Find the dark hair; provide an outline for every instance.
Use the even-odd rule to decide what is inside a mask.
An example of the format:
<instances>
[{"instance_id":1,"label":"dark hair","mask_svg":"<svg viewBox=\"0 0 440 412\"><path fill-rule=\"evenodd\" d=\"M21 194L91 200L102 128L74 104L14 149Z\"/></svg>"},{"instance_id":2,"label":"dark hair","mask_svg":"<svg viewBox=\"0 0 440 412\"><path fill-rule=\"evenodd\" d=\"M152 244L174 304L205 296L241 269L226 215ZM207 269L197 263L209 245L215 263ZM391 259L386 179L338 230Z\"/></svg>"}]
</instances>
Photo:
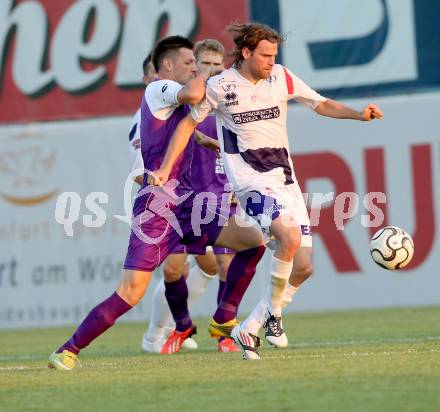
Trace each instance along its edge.
<instances>
[{"instance_id":1,"label":"dark hair","mask_svg":"<svg viewBox=\"0 0 440 412\"><path fill-rule=\"evenodd\" d=\"M148 66L150 62L151 64L152 58L152 53L150 52L144 60L142 64L143 72L143 73L146 77L148 74Z\"/></svg>"},{"instance_id":2,"label":"dark hair","mask_svg":"<svg viewBox=\"0 0 440 412\"><path fill-rule=\"evenodd\" d=\"M188 39L181 36L169 36L164 38L157 43L152 53L152 60L155 70L158 72L164 59L170 51L171 52L176 51L182 48L184 48L192 50L194 46L192 42Z\"/></svg>"},{"instance_id":3,"label":"dark hair","mask_svg":"<svg viewBox=\"0 0 440 412\"><path fill-rule=\"evenodd\" d=\"M278 32L265 24L257 23L231 23L226 29L228 32L233 33L233 40L235 44L235 48L232 54L235 66L240 67L243 60L242 50L246 48L253 52L261 40L265 40L280 45L284 39Z\"/></svg>"}]
</instances>

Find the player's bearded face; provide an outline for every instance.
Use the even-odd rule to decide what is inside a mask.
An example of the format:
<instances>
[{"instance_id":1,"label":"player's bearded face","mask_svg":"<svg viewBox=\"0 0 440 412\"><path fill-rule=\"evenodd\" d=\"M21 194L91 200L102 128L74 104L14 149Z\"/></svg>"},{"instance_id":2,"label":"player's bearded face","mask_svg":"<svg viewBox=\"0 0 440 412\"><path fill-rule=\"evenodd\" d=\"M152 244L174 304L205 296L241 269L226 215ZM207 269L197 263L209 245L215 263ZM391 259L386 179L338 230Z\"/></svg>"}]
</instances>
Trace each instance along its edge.
<instances>
[{"instance_id":1,"label":"player's bearded face","mask_svg":"<svg viewBox=\"0 0 440 412\"><path fill-rule=\"evenodd\" d=\"M247 60L248 67L254 78L267 79L271 75L272 69L275 63L275 59L278 51L278 47L277 43L273 43L266 40L261 40L258 44L256 48L250 54Z\"/></svg>"},{"instance_id":2,"label":"player's bearded face","mask_svg":"<svg viewBox=\"0 0 440 412\"><path fill-rule=\"evenodd\" d=\"M197 73L197 69L194 55L192 51L188 49L182 48L177 52L172 60L172 69L174 80L181 84L185 84L191 79L195 77Z\"/></svg>"}]
</instances>

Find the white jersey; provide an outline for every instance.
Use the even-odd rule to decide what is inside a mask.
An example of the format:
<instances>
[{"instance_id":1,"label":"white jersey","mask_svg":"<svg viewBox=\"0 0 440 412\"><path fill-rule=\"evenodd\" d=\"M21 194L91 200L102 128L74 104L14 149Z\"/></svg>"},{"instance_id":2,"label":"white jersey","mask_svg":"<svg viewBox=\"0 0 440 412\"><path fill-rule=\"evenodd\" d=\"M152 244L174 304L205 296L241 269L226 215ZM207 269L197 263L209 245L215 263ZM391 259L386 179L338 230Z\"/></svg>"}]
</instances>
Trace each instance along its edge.
<instances>
[{"instance_id":1,"label":"white jersey","mask_svg":"<svg viewBox=\"0 0 440 412\"><path fill-rule=\"evenodd\" d=\"M270 78L260 80L255 84L246 79L234 68L228 69L208 81L205 100L192 108L192 116L197 123L203 121L210 111L214 110L217 116L217 130L228 179L232 185L234 191L241 192L259 189L263 186L274 188L292 184L295 180L289 147L286 120L288 99L294 99L312 109L326 99L310 88L299 78L279 64L274 65Z\"/></svg>"},{"instance_id":2,"label":"white jersey","mask_svg":"<svg viewBox=\"0 0 440 412\"><path fill-rule=\"evenodd\" d=\"M140 146L140 132L141 112L140 107L133 117L130 125L129 142L130 146L129 147L131 163L131 170L142 169L144 168Z\"/></svg>"}]
</instances>

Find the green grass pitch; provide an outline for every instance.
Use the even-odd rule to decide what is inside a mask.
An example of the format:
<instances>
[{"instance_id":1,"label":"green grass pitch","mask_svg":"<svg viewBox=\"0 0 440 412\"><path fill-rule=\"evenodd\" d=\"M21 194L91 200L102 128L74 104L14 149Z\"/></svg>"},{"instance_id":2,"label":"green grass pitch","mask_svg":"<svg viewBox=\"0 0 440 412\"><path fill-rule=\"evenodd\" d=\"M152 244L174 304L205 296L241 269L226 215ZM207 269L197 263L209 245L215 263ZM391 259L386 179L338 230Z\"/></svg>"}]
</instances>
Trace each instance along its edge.
<instances>
[{"instance_id":1,"label":"green grass pitch","mask_svg":"<svg viewBox=\"0 0 440 412\"><path fill-rule=\"evenodd\" d=\"M169 356L145 354L140 351L140 342L145 326L139 323L128 323L117 325L95 342L81 354L82 367L70 372L60 372L46 369L48 355L71 334L73 328L39 329L27 331L0 331L0 411L192 411L274 411L377 412L440 411L440 307L298 314L285 315L284 322L290 341L289 348L282 350L269 348L266 343L261 350L263 360L255 362L242 362L240 354L217 354L214 342L205 331L206 319L198 319L199 333L196 337L200 350Z\"/></svg>"}]
</instances>

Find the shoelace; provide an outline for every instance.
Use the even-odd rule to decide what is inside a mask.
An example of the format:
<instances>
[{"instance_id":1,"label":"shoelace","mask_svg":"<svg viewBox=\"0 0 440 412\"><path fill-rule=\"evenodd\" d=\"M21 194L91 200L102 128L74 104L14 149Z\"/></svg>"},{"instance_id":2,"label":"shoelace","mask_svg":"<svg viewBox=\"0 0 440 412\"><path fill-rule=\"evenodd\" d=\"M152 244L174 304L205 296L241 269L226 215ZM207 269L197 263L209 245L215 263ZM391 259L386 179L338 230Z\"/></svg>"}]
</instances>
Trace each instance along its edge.
<instances>
[{"instance_id":1,"label":"shoelace","mask_svg":"<svg viewBox=\"0 0 440 412\"><path fill-rule=\"evenodd\" d=\"M256 349L260 347L261 346L260 339L258 336L252 334L248 334L250 335L254 342L254 346Z\"/></svg>"},{"instance_id":2,"label":"shoelace","mask_svg":"<svg viewBox=\"0 0 440 412\"><path fill-rule=\"evenodd\" d=\"M281 325L281 317L277 317L271 314L270 315L266 320L263 325L264 328L268 328L275 336L279 336L283 333Z\"/></svg>"}]
</instances>

